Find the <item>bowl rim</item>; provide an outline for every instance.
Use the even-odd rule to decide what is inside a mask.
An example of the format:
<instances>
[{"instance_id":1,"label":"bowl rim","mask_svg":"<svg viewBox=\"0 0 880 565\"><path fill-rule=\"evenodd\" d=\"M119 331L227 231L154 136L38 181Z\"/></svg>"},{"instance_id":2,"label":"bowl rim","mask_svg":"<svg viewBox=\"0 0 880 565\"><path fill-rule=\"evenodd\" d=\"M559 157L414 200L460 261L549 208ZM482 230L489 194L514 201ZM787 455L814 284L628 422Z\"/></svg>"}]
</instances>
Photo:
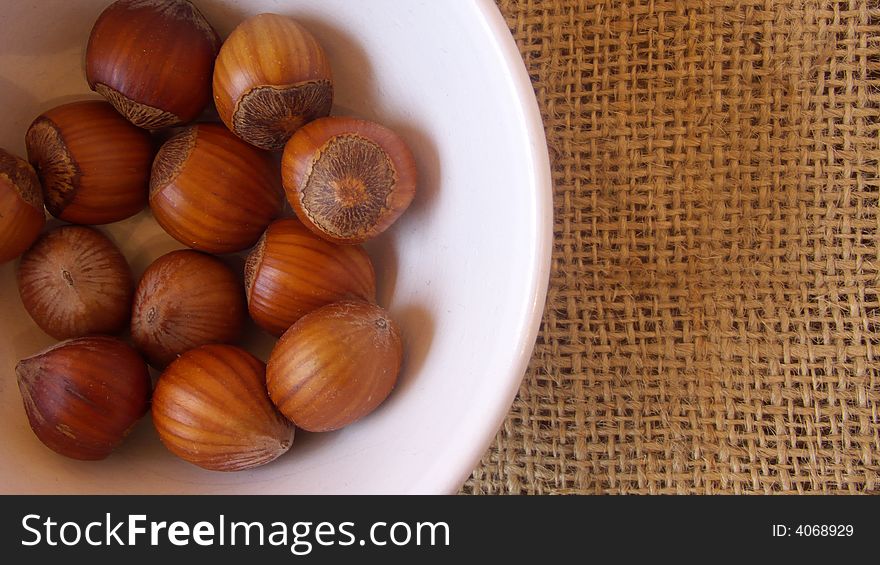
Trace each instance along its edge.
<instances>
[{"instance_id":1,"label":"bowl rim","mask_svg":"<svg viewBox=\"0 0 880 565\"><path fill-rule=\"evenodd\" d=\"M520 51L503 15L493 0L475 0L474 5L482 27L492 39L492 43L499 59L503 62L509 87L517 102L517 115L527 133L528 159L524 164L528 171L528 184L535 214L530 236L535 245L529 249L531 264L526 313L510 351L514 352L504 369L506 386L480 407L486 425L470 434L473 439L458 449L443 454L443 464L431 467L410 491L454 494L458 492L478 465L500 430L513 404L532 356L543 316L549 284L554 233L553 185L550 161L543 120L533 85Z\"/></svg>"}]
</instances>

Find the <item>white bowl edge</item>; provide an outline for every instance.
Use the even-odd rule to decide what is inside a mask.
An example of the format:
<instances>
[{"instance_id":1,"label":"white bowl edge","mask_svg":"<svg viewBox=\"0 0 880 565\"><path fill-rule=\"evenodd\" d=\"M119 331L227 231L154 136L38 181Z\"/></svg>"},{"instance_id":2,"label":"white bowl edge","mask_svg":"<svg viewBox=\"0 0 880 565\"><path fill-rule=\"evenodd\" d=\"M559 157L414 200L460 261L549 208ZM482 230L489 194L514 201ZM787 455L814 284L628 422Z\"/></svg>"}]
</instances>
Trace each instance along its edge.
<instances>
[{"instance_id":1,"label":"white bowl edge","mask_svg":"<svg viewBox=\"0 0 880 565\"><path fill-rule=\"evenodd\" d=\"M520 52L503 16L493 0L474 0L484 28L494 37L497 54L507 68L511 90L515 92L520 104L520 116L529 134L523 142L528 144L531 157L529 169L535 202L535 224L531 226L534 236L535 246L530 253L535 275L531 282L531 291L528 297L528 319L521 326L514 355L506 371L510 376L508 389L498 394L491 408L491 413L472 418L497 422L493 429L487 426L477 441L473 441L469 449L456 451L450 449L436 460L444 460L444 465L434 465L411 489L411 493L457 493L467 480L493 442L513 404L532 356L543 316L549 282L554 234L552 174L543 121L533 86ZM444 472L444 469L458 469L458 473Z\"/></svg>"}]
</instances>

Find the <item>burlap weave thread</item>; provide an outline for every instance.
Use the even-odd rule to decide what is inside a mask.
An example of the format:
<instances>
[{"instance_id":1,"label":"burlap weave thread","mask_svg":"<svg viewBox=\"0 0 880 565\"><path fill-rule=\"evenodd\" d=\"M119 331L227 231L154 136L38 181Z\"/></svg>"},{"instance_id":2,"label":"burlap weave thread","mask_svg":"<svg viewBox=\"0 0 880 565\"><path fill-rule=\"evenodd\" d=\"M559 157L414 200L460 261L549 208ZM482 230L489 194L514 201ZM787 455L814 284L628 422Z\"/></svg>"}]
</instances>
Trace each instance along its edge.
<instances>
[{"instance_id":1,"label":"burlap weave thread","mask_svg":"<svg viewBox=\"0 0 880 565\"><path fill-rule=\"evenodd\" d=\"M478 493L880 493L880 215L880 1L716 0L497 0L528 66L545 122L555 182L555 242L547 307L534 355L517 399L493 446L462 491Z\"/></svg>"}]
</instances>

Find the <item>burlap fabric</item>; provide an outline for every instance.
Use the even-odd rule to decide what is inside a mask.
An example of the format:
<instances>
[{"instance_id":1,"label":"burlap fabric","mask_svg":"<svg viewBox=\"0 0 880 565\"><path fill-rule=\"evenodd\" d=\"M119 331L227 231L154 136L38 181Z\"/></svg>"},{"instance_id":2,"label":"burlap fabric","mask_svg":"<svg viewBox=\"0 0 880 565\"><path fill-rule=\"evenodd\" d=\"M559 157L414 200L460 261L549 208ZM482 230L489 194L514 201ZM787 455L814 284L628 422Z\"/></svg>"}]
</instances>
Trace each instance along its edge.
<instances>
[{"instance_id":1,"label":"burlap fabric","mask_svg":"<svg viewBox=\"0 0 880 565\"><path fill-rule=\"evenodd\" d=\"M472 493L874 493L880 491L880 328L878 217L880 138L880 5L879 1L715 0L498 0L530 71L545 121L555 180L555 244L548 302L534 356L519 395L495 443L463 490Z\"/></svg>"}]
</instances>

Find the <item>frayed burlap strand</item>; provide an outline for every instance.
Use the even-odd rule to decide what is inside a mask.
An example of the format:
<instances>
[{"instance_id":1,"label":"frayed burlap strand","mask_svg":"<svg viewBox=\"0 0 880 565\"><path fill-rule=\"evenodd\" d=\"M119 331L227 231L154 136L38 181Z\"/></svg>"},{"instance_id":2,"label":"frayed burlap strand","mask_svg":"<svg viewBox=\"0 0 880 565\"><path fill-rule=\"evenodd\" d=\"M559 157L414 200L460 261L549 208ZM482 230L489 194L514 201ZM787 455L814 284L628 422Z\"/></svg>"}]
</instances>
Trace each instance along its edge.
<instances>
[{"instance_id":1,"label":"frayed burlap strand","mask_svg":"<svg viewBox=\"0 0 880 565\"><path fill-rule=\"evenodd\" d=\"M555 180L555 244L547 308L532 362L517 400L495 443L463 490L473 493L880 493L880 267L878 199L880 168L880 0L822 2L789 0L672 1L498 0L530 71L545 120Z\"/></svg>"}]
</instances>

